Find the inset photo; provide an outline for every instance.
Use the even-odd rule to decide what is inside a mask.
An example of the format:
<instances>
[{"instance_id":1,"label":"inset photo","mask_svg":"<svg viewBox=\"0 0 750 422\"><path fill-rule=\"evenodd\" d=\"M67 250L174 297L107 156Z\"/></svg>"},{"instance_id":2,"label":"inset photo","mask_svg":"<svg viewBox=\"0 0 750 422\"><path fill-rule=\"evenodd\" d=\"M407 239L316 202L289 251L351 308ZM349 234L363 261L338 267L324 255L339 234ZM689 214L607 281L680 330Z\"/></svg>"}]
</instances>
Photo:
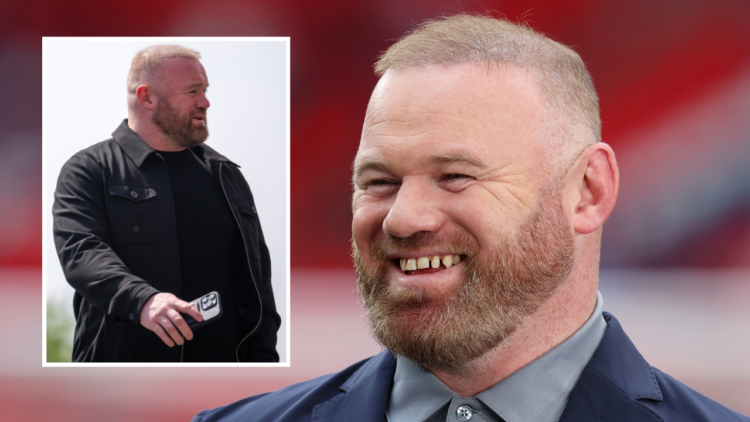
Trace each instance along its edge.
<instances>
[{"instance_id":1,"label":"inset photo","mask_svg":"<svg viewBox=\"0 0 750 422\"><path fill-rule=\"evenodd\" d=\"M43 366L289 366L289 38L43 38Z\"/></svg>"}]
</instances>

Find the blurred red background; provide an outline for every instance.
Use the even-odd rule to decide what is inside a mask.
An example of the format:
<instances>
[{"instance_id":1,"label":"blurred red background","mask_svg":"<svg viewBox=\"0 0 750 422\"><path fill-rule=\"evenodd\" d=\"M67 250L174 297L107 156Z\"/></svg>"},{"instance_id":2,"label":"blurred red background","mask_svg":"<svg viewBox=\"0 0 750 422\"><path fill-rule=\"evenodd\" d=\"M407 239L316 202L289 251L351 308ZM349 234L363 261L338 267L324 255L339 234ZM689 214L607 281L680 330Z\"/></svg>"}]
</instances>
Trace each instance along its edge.
<instances>
[{"instance_id":1,"label":"blurred red background","mask_svg":"<svg viewBox=\"0 0 750 422\"><path fill-rule=\"evenodd\" d=\"M621 167L622 185L618 205L605 230L602 266L613 271L654 271L697 270L709 284L716 274L734 273L732 286L741 285L750 273L750 23L750 3L742 0L665 0L595 1L591 0L421 1L282 0L274 2L238 1L71 1L28 2L5 0L0 7L0 148L0 290L24 306L3 310L0 403L17 420L35 420L52 414L61 419L183 420L201 409L333 370L378 349L361 333L364 345L340 356L330 353L331 345L318 344L310 330L340 331L325 325L337 319L336 308L323 309L335 299L352 315L362 314L355 304L349 255L350 221L350 166L356 151L365 107L376 80L371 67L379 53L422 20L459 12L488 12L523 21L578 51L590 69L600 97L604 141L614 146ZM42 36L287 36L291 38L291 165L292 369L244 369L242 377L227 370L150 370L82 369L40 368L42 229L41 189L42 177ZM739 378L727 381L704 376L695 385L733 401L732 394L750 394L750 369L744 367ZM194 376L213 389L204 395L173 381ZM178 396L164 402L163 395L171 389L192 398L188 404ZM95 86L70 86L70 95L84 95ZM149 380L150 386L138 389L139 375ZM727 335L749 339L746 331ZM80 110L81 124L86 124L86 110ZM361 319L356 320L357 329L365 333Z\"/></svg>"}]
</instances>

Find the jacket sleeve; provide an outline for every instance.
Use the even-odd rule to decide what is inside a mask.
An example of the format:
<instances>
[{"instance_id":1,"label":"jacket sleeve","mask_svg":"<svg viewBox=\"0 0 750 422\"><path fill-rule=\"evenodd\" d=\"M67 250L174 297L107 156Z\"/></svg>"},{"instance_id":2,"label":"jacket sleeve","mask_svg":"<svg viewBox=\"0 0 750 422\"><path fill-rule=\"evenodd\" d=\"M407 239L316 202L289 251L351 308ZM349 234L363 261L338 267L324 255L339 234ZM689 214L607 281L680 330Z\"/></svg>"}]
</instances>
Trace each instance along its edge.
<instances>
[{"instance_id":1,"label":"jacket sleeve","mask_svg":"<svg viewBox=\"0 0 750 422\"><path fill-rule=\"evenodd\" d=\"M277 332L281 324L281 319L276 310L275 302L271 280L271 266L270 255L261 231L259 235L260 258L260 274L254 274L260 293L263 312L260 325L257 332L243 346L240 350L241 353L240 360L247 362L279 362L279 356L276 350L277 338Z\"/></svg>"},{"instance_id":2,"label":"jacket sleeve","mask_svg":"<svg viewBox=\"0 0 750 422\"><path fill-rule=\"evenodd\" d=\"M53 208L54 240L63 271L68 282L81 296L106 315L114 318L118 321L123 320L138 323L141 309L148 299L159 292L143 279L132 274L110 246L110 236L105 201L105 183L101 167L88 157L74 156L62 168L56 189Z\"/></svg>"}]
</instances>

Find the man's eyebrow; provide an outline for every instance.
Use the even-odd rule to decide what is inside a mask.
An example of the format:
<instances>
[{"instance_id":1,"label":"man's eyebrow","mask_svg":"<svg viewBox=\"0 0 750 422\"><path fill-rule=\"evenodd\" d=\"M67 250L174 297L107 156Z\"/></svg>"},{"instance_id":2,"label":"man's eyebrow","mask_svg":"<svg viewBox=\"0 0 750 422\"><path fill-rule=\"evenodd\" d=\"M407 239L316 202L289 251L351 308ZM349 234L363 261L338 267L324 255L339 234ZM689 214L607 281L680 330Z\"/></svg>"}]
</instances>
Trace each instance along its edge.
<instances>
[{"instance_id":1,"label":"man's eyebrow","mask_svg":"<svg viewBox=\"0 0 750 422\"><path fill-rule=\"evenodd\" d=\"M484 170L490 167L486 163L475 157L470 155L458 152L459 153L450 153L431 157L429 161L433 164L437 165L456 164L460 164L475 168L479 170Z\"/></svg>"},{"instance_id":2,"label":"man's eyebrow","mask_svg":"<svg viewBox=\"0 0 750 422\"><path fill-rule=\"evenodd\" d=\"M366 158L361 160L356 160L353 164L353 174L354 178L359 176L366 171L372 170L375 171L381 171L388 172L391 168L384 161L377 159L370 158Z\"/></svg>"},{"instance_id":3,"label":"man's eyebrow","mask_svg":"<svg viewBox=\"0 0 750 422\"><path fill-rule=\"evenodd\" d=\"M188 86L187 89L189 90L203 86L203 83L201 82L197 82ZM208 88L208 85L206 85L206 88Z\"/></svg>"},{"instance_id":4,"label":"man's eyebrow","mask_svg":"<svg viewBox=\"0 0 750 422\"><path fill-rule=\"evenodd\" d=\"M451 153L434 156L430 158L426 161L433 165L438 165L456 164L468 166L480 170L485 170L489 168L487 164L477 158L470 155L458 152L460 153ZM370 158L366 158L353 163L353 173L354 179L363 173L370 170L374 171L391 172L391 167L386 162L378 159Z\"/></svg>"}]
</instances>

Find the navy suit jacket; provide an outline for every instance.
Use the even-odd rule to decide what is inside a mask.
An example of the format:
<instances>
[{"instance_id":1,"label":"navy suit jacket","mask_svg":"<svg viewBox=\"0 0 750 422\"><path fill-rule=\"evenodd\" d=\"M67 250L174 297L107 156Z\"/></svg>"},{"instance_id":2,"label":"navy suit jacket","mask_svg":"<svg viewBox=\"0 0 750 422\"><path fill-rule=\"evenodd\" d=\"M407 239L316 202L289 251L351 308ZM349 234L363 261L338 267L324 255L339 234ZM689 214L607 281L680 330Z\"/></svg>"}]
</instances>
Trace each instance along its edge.
<instances>
[{"instance_id":1,"label":"navy suit jacket","mask_svg":"<svg viewBox=\"0 0 750 422\"><path fill-rule=\"evenodd\" d=\"M737 421L750 422L750 419L723 406L693 390L649 365L640 354L612 315L604 312L607 328L601 342L592 358L584 369L578 382L571 393L560 422L632 422L678 421L683 422L713 421L728 422ZM247 398L226 406L200 412L192 422L237 421L332 421L383 422L392 384L396 361L390 352L386 351L356 364L340 372L290 386L275 392Z\"/></svg>"}]
</instances>

